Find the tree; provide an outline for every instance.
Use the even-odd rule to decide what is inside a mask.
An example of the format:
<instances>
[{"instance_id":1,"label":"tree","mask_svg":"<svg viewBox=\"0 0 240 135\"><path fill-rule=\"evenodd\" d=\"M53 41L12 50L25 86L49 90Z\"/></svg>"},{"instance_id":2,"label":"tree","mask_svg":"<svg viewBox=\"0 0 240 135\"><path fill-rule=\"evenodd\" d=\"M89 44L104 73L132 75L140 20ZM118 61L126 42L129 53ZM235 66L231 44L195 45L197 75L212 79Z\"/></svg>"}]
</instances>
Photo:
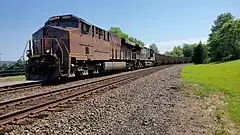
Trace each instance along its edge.
<instances>
[{"instance_id":1,"label":"tree","mask_svg":"<svg viewBox=\"0 0 240 135\"><path fill-rule=\"evenodd\" d=\"M163 54L167 56L172 56L171 50L170 52L168 51L167 51Z\"/></svg>"},{"instance_id":2,"label":"tree","mask_svg":"<svg viewBox=\"0 0 240 135\"><path fill-rule=\"evenodd\" d=\"M184 57L192 57L193 55L193 51L195 46L198 46L195 44L183 44L182 51Z\"/></svg>"},{"instance_id":3,"label":"tree","mask_svg":"<svg viewBox=\"0 0 240 135\"><path fill-rule=\"evenodd\" d=\"M133 37L129 37L129 35L125 33L118 27L111 27L109 28L111 29L107 30L115 35L119 36L118 37L126 39L131 41L135 43L136 44L140 45L141 46L145 46L144 42L142 42L142 41L137 39Z\"/></svg>"},{"instance_id":4,"label":"tree","mask_svg":"<svg viewBox=\"0 0 240 135\"><path fill-rule=\"evenodd\" d=\"M175 46L172 51L168 52L167 50L164 54L168 56L180 57L184 56L183 55L182 47L180 46Z\"/></svg>"},{"instance_id":5,"label":"tree","mask_svg":"<svg viewBox=\"0 0 240 135\"><path fill-rule=\"evenodd\" d=\"M224 13L220 14L214 22L214 24L211 29L212 33L210 34L210 38L213 33L214 35L214 32L219 31L225 23L226 23L231 20L234 20L234 16L230 13Z\"/></svg>"},{"instance_id":6,"label":"tree","mask_svg":"<svg viewBox=\"0 0 240 135\"><path fill-rule=\"evenodd\" d=\"M8 68L8 64L6 63L5 63L1 64L0 68L1 66L0 71L6 70Z\"/></svg>"},{"instance_id":7,"label":"tree","mask_svg":"<svg viewBox=\"0 0 240 135\"><path fill-rule=\"evenodd\" d=\"M218 39L219 43L218 47L221 58L221 60L228 60L239 59L240 57L240 33L240 20L230 20L222 26L222 27L218 32Z\"/></svg>"},{"instance_id":8,"label":"tree","mask_svg":"<svg viewBox=\"0 0 240 135\"><path fill-rule=\"evenodd\" d=\"M19 61L18 59L16 63L14 63L14 69L24 69L25 67L25 63L20 57Z\"/></svg>"},{"instance_id":9,"label":"tree","mask_svg":"<svg viewBox=\"0 0 240 135\"><path fill-rule=\"evenodd\" d=\"M109 30L109 32L114 33L112 34L116 35L121 38L128 39L129 37L127 36L129 35L121 31L122 30L118 27L111 27Z\"/></svg>"},{"instance_id":10,"label":"tree","mask_svg":"<svg viewBox=\"0 0 240 135\"><path fill-rule=\"evenodd\" d=\"M203 64L205 59L206 59L206 52L203 45L202 44L201 40L198 45L194 48L193 58L192 59L195 64Z\"/></svg>"},{"instance_id":11,"label":"tree","mask_svg":"<svg viewBox=\"0 0 240 135\"><path fill-rule=\"evenodd\" d=\"M159 51L157 45L155 43L151 43L153 44L149 45L149 48L153 50L155 53L159 53Z\"/></svg>"},{"instance_id":12,"label":"tree","mask_svg":"<svg viewBox=\"0 0 240 135\"><path fill-rule=\"evenodd\" d=\"M175 46L173 49L173 55L179 57L183 56L183 54L182 47L180 46Z\"/></svg>"},{"instance_id":13,"label":"tree","mask_svg":"<svg viewBox=\"0 0 240 135\"><path fill-rule=\"evenodd\" d=\"M110 27L109 32L110 32L120 37L124 34L123 33L119 27Z\"/></svg>"},{"instance_id":14,"label":"tree","mask_svg":"<svg viewBox=\"0 0 240 135\"><path fill-rule=\"evenodd\" d=\"M223 57L221 53L224 49L222 41L220 41L219 37L223 36L220 31L223 26L228 22L232 20L234 20L234 18L231 13L222 13L224 14L220 14L214 22L214 24L211 29L211 33L209 35L208 41L208 45L210 56L212 60L212 61L216 61L221 60L222 56Z\"/></svg>"},{"instance_id":15,"label":"tree","mask_svg":"<svg viewBox=\"0 0 240 135\"><path fill-rule=\"evenodd\" d=\"M129 37L129 39L131 42L135 42L135 39L133 37Z\"/></svg>"}]
</instances>

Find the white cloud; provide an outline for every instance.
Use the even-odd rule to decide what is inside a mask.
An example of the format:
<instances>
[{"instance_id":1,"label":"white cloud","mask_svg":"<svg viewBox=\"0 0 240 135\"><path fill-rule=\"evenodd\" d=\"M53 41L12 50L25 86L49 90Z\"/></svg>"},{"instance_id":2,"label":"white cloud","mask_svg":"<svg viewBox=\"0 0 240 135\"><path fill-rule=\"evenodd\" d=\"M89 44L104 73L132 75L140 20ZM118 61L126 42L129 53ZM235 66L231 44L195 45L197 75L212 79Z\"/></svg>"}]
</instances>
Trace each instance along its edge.
<instances>
[{"instance_id":1,"label":"white cloud","mask_svg":"<svg viewBox=\"0 0 240 135\"><path fill-rule=\"evenodd\" d=\"M184 43L190 44L193 43L198 43L200 40L204 43L206 43L207 39L207 37L202 37L204 38L194 38L182 40L172 40L168 41L152 42L153 43L155 43L157 45L160 52L160 53L164 53L166 51L170 51L172 50L174 46L181 45ZM152 44L150 43L145 46L149 47L150 44Z\"/></svg>"}]
</instances>

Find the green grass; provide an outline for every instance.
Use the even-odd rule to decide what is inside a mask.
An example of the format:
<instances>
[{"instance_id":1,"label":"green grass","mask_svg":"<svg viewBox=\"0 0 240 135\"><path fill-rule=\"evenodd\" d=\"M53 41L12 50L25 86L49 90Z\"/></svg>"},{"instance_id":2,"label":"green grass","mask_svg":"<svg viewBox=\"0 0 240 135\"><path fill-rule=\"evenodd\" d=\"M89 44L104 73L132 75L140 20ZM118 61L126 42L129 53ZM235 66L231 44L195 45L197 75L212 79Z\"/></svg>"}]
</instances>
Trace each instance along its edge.
<instances>
[{"instance_id":1,"label":"green grass","mask_svg":"<svg viewBox=\"0 0 240 135\"><path fill-rule=\"evenodd\" d=\"M234 61L216 64L213 63L211 64L194 65L192 64L185 67L184 67L181 73L181 78L185 81L187 82L200 84L202 87L198 94L202 95L200 96L205 96L210 95L210 93L222 91L224 94L227 100L228 104L227 113L233 121L237 123L238 124L240 124L240 60L236 60L238 61Z\"/></svg>"},{"instance_id":2,"label":"green grass","mask_svg":"<svg viewBox=\"0 0 240 135\"><path fill-rule=\"evenodd\" d=\"M24 81L25 80L25 76L13 76L9 77L0 77L0 82L6 82L19 81Z\"/></svg>"}]
</instances>

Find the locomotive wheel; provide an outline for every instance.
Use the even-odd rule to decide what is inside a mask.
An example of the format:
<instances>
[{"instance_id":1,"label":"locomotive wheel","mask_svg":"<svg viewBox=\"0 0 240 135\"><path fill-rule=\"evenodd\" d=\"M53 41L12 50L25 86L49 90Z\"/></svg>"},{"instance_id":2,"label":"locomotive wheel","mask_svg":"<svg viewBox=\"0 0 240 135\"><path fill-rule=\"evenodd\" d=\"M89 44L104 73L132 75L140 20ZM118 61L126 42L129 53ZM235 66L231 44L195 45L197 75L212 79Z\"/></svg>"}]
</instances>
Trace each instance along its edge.
<instances>
[{"instance_id":1,"label":"locomotive wheel","mask_svg":"<svg viewBox=\"0 0 240 135\"><path fill-rule=\"evenodd\" d=\"M93 76L94 75L94 71L90 70L89 69L88 74L89 76Z\"/></svg>"},{"instance_id":2,"label":"locomotive wheel","mask_svg":"<svg viewBox=\"0 0 240 135\"><path fill-rule=\"evenodd\" d=\"M78 71L75 71L74 75L75 73L75 77L79 78L80 77L84 74L83 73Z\"/></svg>"},{"instance_id":3,"label":"locomotive wheel","mask_svg":"<svg viewBox=\"0 0 240 135\"><path fill-rule=\"evenodd\" d=\"M59 76L60 80L64 80L67 79L67 76L63 76L61 75Z\"/></svg>"}]
</instances>

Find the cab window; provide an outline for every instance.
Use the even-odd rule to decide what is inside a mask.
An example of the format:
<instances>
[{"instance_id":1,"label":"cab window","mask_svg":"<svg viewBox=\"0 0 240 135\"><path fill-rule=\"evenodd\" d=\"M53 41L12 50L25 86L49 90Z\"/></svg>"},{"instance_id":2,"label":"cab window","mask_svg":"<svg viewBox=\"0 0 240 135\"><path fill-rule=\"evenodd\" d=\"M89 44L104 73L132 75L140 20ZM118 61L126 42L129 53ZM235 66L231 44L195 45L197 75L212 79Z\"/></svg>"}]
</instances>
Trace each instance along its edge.
<instances>
[{"instance_id":1,"label":"cab window","mask_svg":"<svg viewBox=\"0 0 240 135\"><path fill-rule=\"evenodd\" d=\"M83 22L81 22L81 32L84 34L90 34L90 28L91 26Z\"/></svg>"}]
</instances>

